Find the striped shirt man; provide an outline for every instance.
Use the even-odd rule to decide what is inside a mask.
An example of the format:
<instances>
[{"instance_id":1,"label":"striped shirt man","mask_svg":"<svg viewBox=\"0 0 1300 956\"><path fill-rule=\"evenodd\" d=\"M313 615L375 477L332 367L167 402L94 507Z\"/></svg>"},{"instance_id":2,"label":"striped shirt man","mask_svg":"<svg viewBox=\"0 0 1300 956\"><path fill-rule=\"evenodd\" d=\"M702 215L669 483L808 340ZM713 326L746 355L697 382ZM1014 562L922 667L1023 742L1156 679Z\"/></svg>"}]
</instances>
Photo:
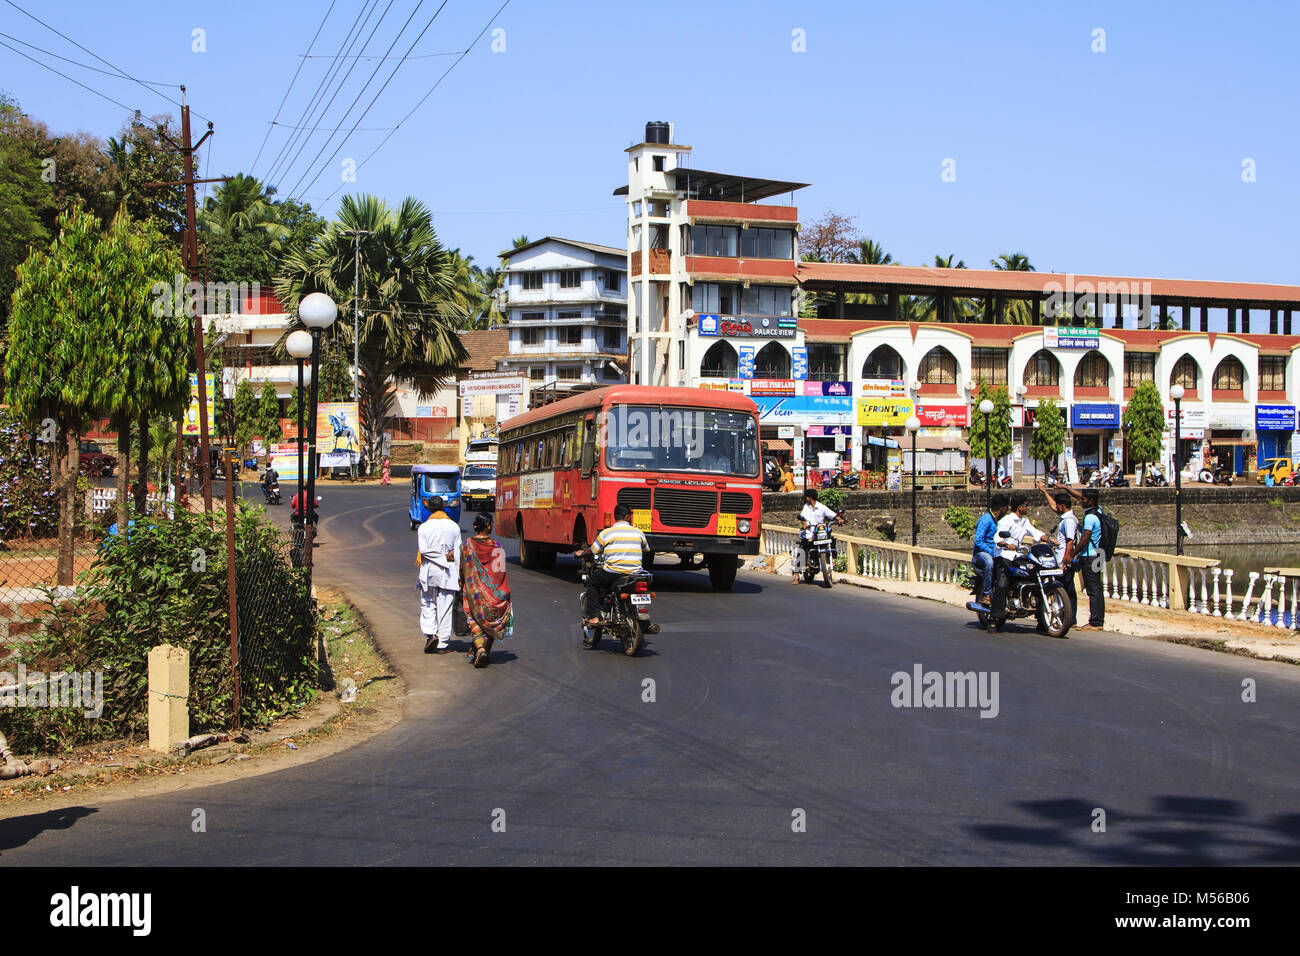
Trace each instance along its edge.
<instances>
[{"instance_id":1,"label":"striped shirt man","mask_svg":"<svg viewBox=\"0 0 1300 956\"><path fill-rule=\"evenodd\" d=\"M592 546L591 550L598 564L606 570L623 574L634 573L642 568L642 552L650 550L647 539L643 533L625 520L618 521L598 534Z\"/></svg>"}]
</instances>

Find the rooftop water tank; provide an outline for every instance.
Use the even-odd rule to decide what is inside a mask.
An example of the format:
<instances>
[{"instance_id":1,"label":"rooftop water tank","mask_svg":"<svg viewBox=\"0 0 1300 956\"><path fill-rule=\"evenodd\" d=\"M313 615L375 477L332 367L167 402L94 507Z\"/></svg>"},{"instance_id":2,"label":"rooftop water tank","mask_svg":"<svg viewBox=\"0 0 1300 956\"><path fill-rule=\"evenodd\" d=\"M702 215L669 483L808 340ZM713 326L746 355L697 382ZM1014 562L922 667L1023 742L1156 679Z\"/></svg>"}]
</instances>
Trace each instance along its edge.
<instances>
[{"instance_id":1,"label":"rooftop water tank","mask_svg":"<svg viewBox=\"0 0 1300 956\"><path fill-rule=\"evenodd\" d=\"M647 122L645 129L645 142L653 144L669 144L669 133L670 125L666 122Z\"/></svg>"}]
</instances>

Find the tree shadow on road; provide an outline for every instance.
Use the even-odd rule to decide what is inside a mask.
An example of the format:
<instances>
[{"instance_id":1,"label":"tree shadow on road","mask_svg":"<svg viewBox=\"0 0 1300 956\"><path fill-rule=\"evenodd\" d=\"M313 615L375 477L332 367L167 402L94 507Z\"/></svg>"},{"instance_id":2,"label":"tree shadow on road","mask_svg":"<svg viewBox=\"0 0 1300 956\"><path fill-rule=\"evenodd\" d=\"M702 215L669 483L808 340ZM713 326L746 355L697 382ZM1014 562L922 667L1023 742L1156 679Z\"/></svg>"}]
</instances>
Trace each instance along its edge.
<instances>
[{"instance_id":1,"label":"tree shadow on road","mask_svg":"<svg viewBox=\"0 0 1300 956\"><path fill-rule=\"evenodd\" d=\"M1300 862L1300 813L1287 813L1255 818L1243 802L1224 799L1168 795L1153 797L1147 813L1106 806L1105 802L1069 798L1020 802L1015 806L1042 821L1040 825L976 824L968 830L981 839L1026 846L1070 850L1092 858L1093 862L1143 866L1274 865ZM1098 810L1105 810L1104 831L1097 830Z\"/></svg>"},{"instance_id":2,"label":"tree shadow on road","mask_svg":"<svg viewBox=\"0 0 1300 956\"><path fill-rule=\"evenodd\" d=\"M0 819L0 856L6 850L17 849L46 831L53 830L69 829L79 820L98 811L85 807L70 807L37 814Z\"/></svg>"}]
</instances>

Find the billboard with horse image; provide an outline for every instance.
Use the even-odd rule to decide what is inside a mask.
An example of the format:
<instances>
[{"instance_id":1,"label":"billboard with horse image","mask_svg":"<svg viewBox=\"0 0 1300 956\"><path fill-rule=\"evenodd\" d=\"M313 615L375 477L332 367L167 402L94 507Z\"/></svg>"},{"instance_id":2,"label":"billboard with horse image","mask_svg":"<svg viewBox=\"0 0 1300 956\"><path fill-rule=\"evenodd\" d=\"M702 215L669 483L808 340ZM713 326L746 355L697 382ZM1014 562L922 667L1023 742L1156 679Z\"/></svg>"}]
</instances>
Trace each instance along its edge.
<instances>
[{"instance_id":1,"label":"billboard with horse image","mask_svg":"<svg viewBox=\"0 0 1300 956\"><path fill-rule=\"evenodd\" d=\"M317 403L316 449L319 454L324 455L351 453L359 456L361 451L359 409L358 402L342 402L340 403Z\"/></svg>"}]
</instances>

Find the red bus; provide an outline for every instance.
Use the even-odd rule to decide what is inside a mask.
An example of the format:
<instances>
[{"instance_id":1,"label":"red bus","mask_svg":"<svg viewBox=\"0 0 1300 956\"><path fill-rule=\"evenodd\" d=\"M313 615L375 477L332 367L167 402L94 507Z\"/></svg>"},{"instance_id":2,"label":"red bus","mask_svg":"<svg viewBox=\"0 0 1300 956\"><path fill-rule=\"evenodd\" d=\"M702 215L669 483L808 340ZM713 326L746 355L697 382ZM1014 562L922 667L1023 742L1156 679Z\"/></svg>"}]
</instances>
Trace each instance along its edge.
<instances>
[{"instance_id":1,"label":"red bus","mask_svg":"<svg viewBox=\"0 0 1300 956\"><path fill-rule=\"evenodd\" d=\"M585 548L602 529L612 524L616 502L633 507L633 523L646 534L654 554L678 554L683 568L707 568L714 590L731 589L741 556L758 552L761 517L761 485L758 411L752 400L740 393L700 389L618 385L588 391L514 417L501 425L496 503L499 534L520 538L521 563L526 567L552 567L556 554Z\"/></svg>"}]
</instances>

